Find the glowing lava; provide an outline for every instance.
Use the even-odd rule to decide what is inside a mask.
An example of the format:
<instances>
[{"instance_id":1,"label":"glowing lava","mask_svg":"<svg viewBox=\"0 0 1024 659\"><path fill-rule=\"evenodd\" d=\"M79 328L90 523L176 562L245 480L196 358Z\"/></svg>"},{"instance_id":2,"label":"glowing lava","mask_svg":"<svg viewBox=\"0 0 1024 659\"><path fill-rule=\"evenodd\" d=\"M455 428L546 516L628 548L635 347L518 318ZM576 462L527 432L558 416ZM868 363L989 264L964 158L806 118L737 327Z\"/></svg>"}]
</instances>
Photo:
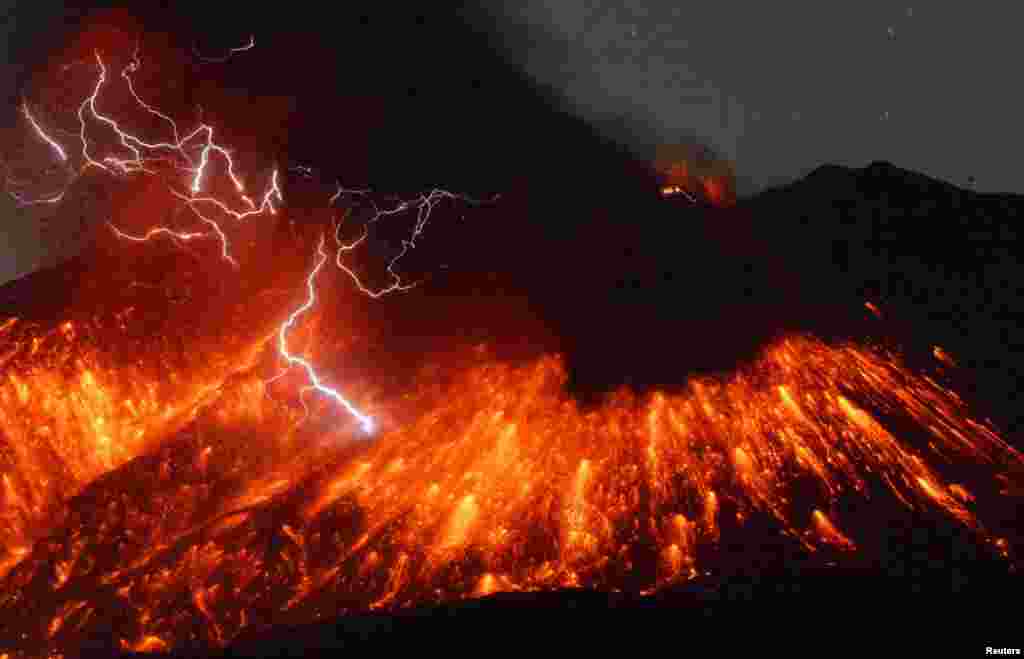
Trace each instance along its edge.
<instances>
[{"instance_id":1,"label":"glowing lava","mask_svg":"<svg viewBox=\"0 0 1024 659\"><path fill-rule=\"evenodd\" d=\"M770 346L752 366L727 377L693 379L681 390L638 398L625 389L595 409L584 409L565 394L565 371L555 356L516 368L482 357L442 389L428 379L395 407L420 411L418 420L382 436L351 458L351 448L320 448L295 430L302 422L266 397L258 379L244 378L222 403L238 399L262 409L257 433L221 430L213 444L167 444L154 461L132 465L69 512L69 523L52 541L35 545L3 583L1 614L38 633L17 647L67 649L110 625L111 607L73 594L105 591L116 595L125 647L172 647L188 640L225 644L248 627L302 622L357 609L393 607L514 590L554 589L570 586L648 590L696 577L716 566L719 543L739 541L748 519L771 520L782 542L835 562L856 554L865 529L845 526L839 501L869 498L923 514L939 514L1007 557L1007 541L985 529L975 491L992 485L987 479L952 481L943 473L949 463L980 465L990 472L1019 471L1024 460L986 425L971 418L960 399L929 376L913 373L893 353L848 345L830 346L810 337L790 337ZM143 482L159 505L121 494ZM246 474L241 484L228 487L229 474ZM211 422L200 416L194 434Z\"/></svg>"},{"instance_id":2,"label":"glowing lava","mask_svg":"<svg viewBox=\"0 0 1024 659\"><path fill-rule=\"evenodd\" d=\"M105 322L94 320L66 321L50 332L12 317L0 325L0 462L0 561L5 561L26 548L60 522L64 504L90 482L156 446L158 442L190 422L198 409L219 397L222 385L232 374L252 368L265 340L248 343L224 339L212 350L209 341L197 336L142 338L127 325L135 321L132 307ZM135 355L127 361L112 351L119 349ZM178 340L191 342L187 352L177 349Z\"/></svg>"}]
</instances>

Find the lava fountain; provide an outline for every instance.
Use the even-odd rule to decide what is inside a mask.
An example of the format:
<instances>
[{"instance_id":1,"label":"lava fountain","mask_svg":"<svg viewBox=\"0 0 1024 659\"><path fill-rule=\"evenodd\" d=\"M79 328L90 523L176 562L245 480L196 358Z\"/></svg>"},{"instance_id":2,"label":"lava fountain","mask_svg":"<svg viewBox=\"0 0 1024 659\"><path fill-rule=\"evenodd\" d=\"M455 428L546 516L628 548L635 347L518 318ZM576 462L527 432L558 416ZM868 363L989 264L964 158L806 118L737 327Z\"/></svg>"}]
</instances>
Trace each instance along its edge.
<instances>
[{"instance_id":1,"label":"lava fountain","mask_svg":"<svg viewBox=\"0 0 1024 659\"><path fill-rule=\"evenodd\" d=\"M1012 560L1010 543L984 520L985 503L998 496L992 475L1019 471L1023 458L987 425L971 417L961 399L931 375L911 372L894 353L851 345L830 346L808 336L791 336L771 346L748 368L721 378L692 379L682 390L638 397L623 389L595 408L583 408L565 393L565 371L554 355L517 367L492 360L483 349L447 383L425 378L407 398L370 407L380 415L416 410L415 417L366 445L355 422L326 442L310 417L268 397L257 376L242 375L180 434L69 500L62 527L31 547L3 581L1 612L13 633L2 640L13 648L64 651L111 629L128 649L166 648L194 642L223 645L247 630L369 609L387 609L494 593L582 587L643 592L698 578L717 567L720 545L743 539L747 521L766 520L795 551L833 562L855 561L864 530L844 528L843 501L889 498L897 506L942 517L969 532L995 560ZM952 480L952 466L974 465L986 473ZM326 401L310 413L331 415Z\"/></svg>"}]
</instances>

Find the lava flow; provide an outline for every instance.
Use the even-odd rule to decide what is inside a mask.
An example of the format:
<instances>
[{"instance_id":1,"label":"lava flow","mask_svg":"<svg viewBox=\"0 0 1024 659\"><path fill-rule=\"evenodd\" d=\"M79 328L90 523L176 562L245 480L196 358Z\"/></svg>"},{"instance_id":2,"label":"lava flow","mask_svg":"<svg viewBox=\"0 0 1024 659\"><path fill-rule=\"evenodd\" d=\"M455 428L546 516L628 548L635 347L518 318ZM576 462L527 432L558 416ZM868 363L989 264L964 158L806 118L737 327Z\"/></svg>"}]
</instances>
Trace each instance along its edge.
<instances>
[{"instance_id":1,"label":"lava flow","mask_svg":"<svg viewBox=\"0 0 1024 659\"><path fill-rule=\"evenodd\" d=\"M1023 458L984 424L971 418L960 399L931 376L913 373L892 353L849 345L830 346L810 337L791 336L770 347L748 368L729 377L694 379L682 391L638 398L623 390L595 409L584 409L564 393L565 372L556 356L515 368L489 359L484 349L446 385L425 377L412 396L377 406L382 414L416 411L416 416L373 442L317 441L328 430L310 426L293 410L267 397L258 377L242 376L180 435L69 501L61 530L37 542L3 582L2 614L23 637L2 639L16 648L62 650L112 630L128 649L165 648L191 642L226 643L248 628L313 620L359 609L386 608L507 591L587 587L648 590L698 577L718 564L718 546L742 539L748 520L767 520L794 550L836 561L854 560L865 528L845 528L842 502L870 496L880 508L886 498L917 513L940 515L974 535L994 556L1009 557L1010 545L982 521L983 504L995 497L990 474L1019 470ZM951 480L950 465L980 465L989 476Z\"/></svg>"},{"instance_id":2,"label":"lava flow","mask_svg":"<svg viewBox=\"0 0 1024 659\"><path fill-rule=\"evenodd\" d=\"M1004 495L998 483L1024 468L1024 459L950 389L944 375L956 362L939 348L931 371L911 370L894 351L793 335L776 341L748 366L717 377L681 377L682 387L641 395L624 389L590 408L566 394L566 368L558 355L515 366L489 356L487 346L425 369L406 395L389 397L368 375L347 374L343 395L326 383L334 355L312 348L337 329L316 305L329 292L327 271L371 298L410 288L394 270L398 259L414 246L436 202L456 196L436 191L385 211L376 206L358 239L345 243L336 227L334 269L321 237L315 263L288 305L235 338L184 335L179 346L160 336L130 341L131 315L29 328L17 317L0 321L0 435L2 576L0 582L0 649L32 656L72 653L98 638L113 638L123 649L160 650L198 643L221 646L251 631L369 609L389 609L496 593L584 587L645 593L708 575L723 563L725 549L769 530L788 554L828 564L853 563L873 538L861 509L941 520L972 538L991 559L1014 563L1009 523L990 511ZM173 196L217 235L224 260L240 268L223 228L240 219L275 213L284 200L275 170L259 203L247 197L227 150L213 143L211 127L181 137L177 125L130 90L135 106L172 129L170 142L145 142L96 108L108 71L97 54L100 77L79 109L82 167L124 176L179 176ZM344 260L379 219L411 211L418 213L412 236L388 263L389 284L373 289ZM86 128L98 122L115 132L115 146L130 156L100 155ZM207 190L211 155L224 158L222 187L238 206ZM136 238L189 240L192 234L159 227ZM365 195L339 189L333 203ZM46 142L58 158L66 150L52 137ZM128 87L138 56L124 73Z\"/></svg>"},{"instance_id":3,"label":"lava flow","mask_svg":"<svg viewBox=\"0 0 1024 659\"><path fill-rule=\"evenodd\" d=\"M61 518L63 505L91 481L145 452L189 422L198 410L218 396L223 383L234 373L251 369L266 339L220 335L215 345L209 338L176 330L174 336L147 337L139 330L147 326L131 306L109 319L66 320L50 331L15 317L0 323L3 376L0 382L0 490L3 494L0 523L0 571L5 572L34 540L45 535ZM115 349L133 356L127 359L114 353Z\"/></svg>"}]
</instances>

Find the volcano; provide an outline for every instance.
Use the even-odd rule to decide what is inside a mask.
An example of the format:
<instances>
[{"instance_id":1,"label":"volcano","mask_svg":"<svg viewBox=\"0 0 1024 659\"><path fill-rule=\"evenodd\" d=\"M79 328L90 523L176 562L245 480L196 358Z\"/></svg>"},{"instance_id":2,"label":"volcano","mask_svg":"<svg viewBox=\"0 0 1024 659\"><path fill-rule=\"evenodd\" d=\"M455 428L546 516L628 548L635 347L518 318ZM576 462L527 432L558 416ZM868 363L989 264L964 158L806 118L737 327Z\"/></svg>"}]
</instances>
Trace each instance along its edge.
<instances>
[{"instance_id":1,"label":"volcano","mask_svg":"<svg viewBox=\"0 0 1024 659\"><path fill-rule=\"evenodd\" d=\"M856 597L870 589L905 603L928 594L964 597L1015 573L1021 464L1012 435L998 429L1013 417L984 379L959 362L993 348L937 346L944 325L885 290L843 316L833 311L861 295L868 271L818 258L814 235L870 230L848 222L851 216L882 227L879 216L835 203L835 214L819 213L799 252L814 254L795 269L816 274L798 302L744 295L744 286L706 284L703 295L724 310L689 333L650 330L660 312L664 326L681 328L710 307L691 302L682 316L646 308L652 299L675 299L676 285L670 278L577 303L575 319L645 315L631 331L615 321L584 330L553 309L535 309L563 354L502 356L510 332L497 324L444 353L434 348L390 388L369 367L347 379L348 390L387 423L369 443L322 400L301 404L265 383L278 312L242 319L250 304L199 325L173 298L113 282L99 251L3 287L11 317L4 321L4 516L3 645L23 652L216 651L227 644L249 654L272 646L313 649L358 638L386 639L385 631L449 629L436 616L495 625L513 612L574 609L630 616L657 610L715 611L740 596L763 602L790 590ZM670 203L656 210L717 227L766 216L766 205L797 209L837 196L834 185L881 187L895 199L926 202L941 192L960 196L960 209L1014 207L1018 198L981 198L885 165L860 170L830 169L729 210ZM775 302L787 316L732 366L718 356L678 372L675 384L645 342L666 356L678 342L708 341L719 329ZM739 247L708 229L708 241L785 280L795 268L775 262L795 229L778 222L758 230L766 243ZM322 363L344 369L347 336L319 316L304 340ZM453 275L406 300L407 320L468 281ZM500 293L493 288L452 307L456 318ZM235 287L191 294L242 300L260 293ZM601 344L624 354L592 369ZM932 213L932 231L952 238L957 230ZM287 287L263 282L255 288L285 299ZM104 306L85 306L89 289L103 289ZM781 607L805 606L809 599L790 596ZM969 320L984 333L983 311ZM623 247L618 232L606 249ZM71 279L84 291L67 295ZM937 285L918 275L915 286ZM908 211L891 201L894 216Z\"/></svg>"},{"instance_id":2,"label":"volcano","mask_svg":"<svg viewBox=\"0 0 1024 659\"><path fill-rule=\"evenodd\" d=\"M664 182L649 163L558 108L559 99L511 74L477 77L502 91L457 115L452 79L437 96L405 89L400 103L347 96L351 125L338 125L334 110L299 108L291 141L276 166L243 166L260 131L226 121L247 148L226 148L211 123L189 132L145 100L166 82L131 45L122 57L72 49L86 74L72 110L74 158L38 139L41 158L68 158L70 175L110 177L106 217L80 256L0 287L0 656L299 654L356 647L379 651L407 638L449 649L484 630L484 652L517 636L540 648L554 635L573 645L617 633L633 648L644 638L757 646L771 633L793 648L824 630L833 644L855 645L867 624L904 632L908 648L1000 645L1011 609L998 594L1017 585L1023 476L1016 374L1020 372L1017 215L1021 197L979 194L880 162L864 168L821 167L795 183L729 204L663 192ZM248 71L240 98L213 84L231 119L263 98L287 98L287 85L323 86L319 67L288 79L265 76L273 50ZM392 186L344 187L322 172L336 170ZM406 81L434 79L428 62L405 60ZM519 113L500 132L492 127L503 98ZM943 632L910 631L909 610ZM474 194L442 191L430 177L449 178ZM375 42L364 34L348 59ZM160 143L130 131L163 131Z\"/></svg>"}]
</instances>

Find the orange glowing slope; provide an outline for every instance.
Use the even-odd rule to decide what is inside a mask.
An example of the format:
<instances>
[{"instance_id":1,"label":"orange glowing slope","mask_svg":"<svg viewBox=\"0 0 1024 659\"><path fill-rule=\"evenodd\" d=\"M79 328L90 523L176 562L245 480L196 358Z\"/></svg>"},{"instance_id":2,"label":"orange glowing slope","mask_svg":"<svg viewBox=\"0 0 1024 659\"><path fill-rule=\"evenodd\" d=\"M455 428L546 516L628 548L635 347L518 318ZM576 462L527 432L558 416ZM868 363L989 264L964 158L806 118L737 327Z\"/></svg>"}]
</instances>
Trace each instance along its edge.
<instances>
[{"instance_id":1,"label":"orange glowing slope","mask_svg":"<svg viewBox=\"0 0 1024 659\"><path fill-rule=\"evenodd\" d=\"M560 358L546 357L521 367L497 363L480 350L471 366L453 367L445 384L427 377L404 399L372 405L371 387L351 383L350 392L379 419L413 418L366 444L350 422L342 429L337 411L324 403L305 413L268 392L257 374L239 375L175 437L89 486L63 510L60 529L28 550L2 583L0 617L11 622L0 643L29 650L71 650L88 638L113 633L124 648L159 649L191 642L225 644L244 630L279 623L308 622L345 611L398 606L507 591L587 586L643 592L713 571L725 543L744 542L749 524L767 525L796 551L832 563L856 558L865 529L845 526L844 502L857 501L884 515L888 505L942 518L968 532L996 560L1013 560L999 519L986 520L987 506L1001 498L998 479L1021 468L1022 456L967 412L960 398L940 384L942 365L931 375L912 374L892 353L852 345L829 346L811 337L792 336L768 347L752 366L724 378L691 380L682 391L639 398L624 390L594 409L584 410L564 393L565 375ZM95 434L77 430L67 436L87 465L98 461ZM12 443L27 441L8 429L19 404L4 396L5 432Z\"/></svg>"},{"instance_id":2,"label":"orange glowing slope","mask_svg":"<svg viewBox=\"0 0 1024 659\"><path fill-rule=\"evenodd\" d=\"M76 317L48 329L43 323L13 316L0 323L0 554L0 576L26 554L34 541L45 536L63 519L65 503L93 481L151 449L193 420L197 412L220 397L226 379L253 367L266 339L255 334L269 325L249 313L250 324L228 335L211 325L205 329L208 335L184 327L172 328L146 317L154 311L130 306L109 317Z\"/></svg>"}]
</instances>

